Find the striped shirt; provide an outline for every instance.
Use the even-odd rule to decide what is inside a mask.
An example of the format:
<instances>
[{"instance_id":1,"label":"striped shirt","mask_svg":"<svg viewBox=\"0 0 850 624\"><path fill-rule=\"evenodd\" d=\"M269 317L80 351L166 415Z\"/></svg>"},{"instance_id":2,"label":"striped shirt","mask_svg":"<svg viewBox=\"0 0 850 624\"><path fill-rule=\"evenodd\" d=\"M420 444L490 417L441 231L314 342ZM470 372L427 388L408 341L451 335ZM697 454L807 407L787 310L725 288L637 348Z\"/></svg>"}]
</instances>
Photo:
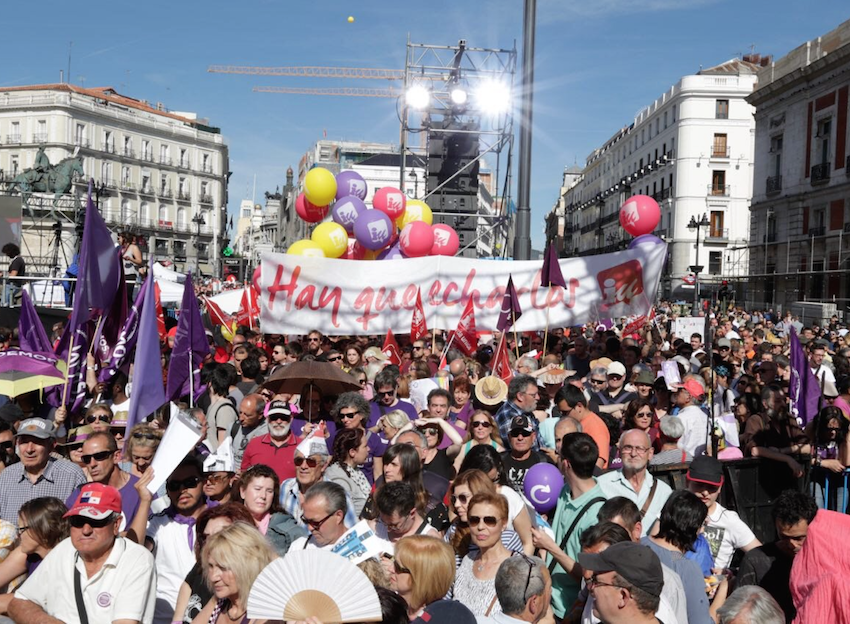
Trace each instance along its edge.
<instances>
[{"instance_id":1,"label":"striped shirt","mask_svg":"<svg viewBox=\"0 0 850 624\"><path fill-rule=\"evenodd\" d=\"M0 519L5 520L17 526L19 510L23 504L35 498L52 497L65 501L75 489L88 481L82 470L75 464L67 460L55 458L51 456L41 475L33 483L28 477L22 462L11 465L0 473Z\"/></svg>"},{"instance_id":2,"label":"striped shirt","mask_svg":"<svg viewBox=\"0 0 850 624\"><path fill-rule=\"evenodd\" d=\"M292 516L298 525L304 528L308 528L301 518L302 511L299 485L296 478L291 478L286 480L281 484L280 493L280 505L288 514ZM344 519L344 524L346 528L351 528L358 522L358 518L353 506L350 496L346 492L346 499L347 507Z\"/></svg>"}]
</instances>

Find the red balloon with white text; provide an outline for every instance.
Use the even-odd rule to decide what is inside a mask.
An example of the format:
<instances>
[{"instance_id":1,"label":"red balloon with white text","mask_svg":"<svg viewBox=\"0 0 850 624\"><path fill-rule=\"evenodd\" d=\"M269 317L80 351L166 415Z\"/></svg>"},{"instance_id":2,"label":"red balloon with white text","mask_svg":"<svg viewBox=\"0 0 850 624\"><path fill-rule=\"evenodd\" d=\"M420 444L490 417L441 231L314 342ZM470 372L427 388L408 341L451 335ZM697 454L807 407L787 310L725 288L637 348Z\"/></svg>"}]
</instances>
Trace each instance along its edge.
<instances>
[{"instance_id":1,"label":"red balloon with white text","mask_svg":"<svg viewBox=\"0 0 850 624\"><path fill-rule=\"evenodd\" d=\"M627 232L633 236L640 236L651 233L658 225L660 221L661 215L660 209L656 201L650 197L645 195L636 195L631 197L622 205L619 216L621 225Z\"/></svg>"}]
</instances>

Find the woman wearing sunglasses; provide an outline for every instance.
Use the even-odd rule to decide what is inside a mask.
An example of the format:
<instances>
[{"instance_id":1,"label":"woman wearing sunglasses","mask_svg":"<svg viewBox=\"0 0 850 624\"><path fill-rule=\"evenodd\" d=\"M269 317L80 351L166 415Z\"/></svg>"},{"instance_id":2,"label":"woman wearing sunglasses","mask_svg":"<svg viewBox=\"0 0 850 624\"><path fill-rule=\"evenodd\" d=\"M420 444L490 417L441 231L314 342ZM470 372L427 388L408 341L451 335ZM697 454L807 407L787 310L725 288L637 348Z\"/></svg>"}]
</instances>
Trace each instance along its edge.
<instances>
[{"instance_id":1,"label":"woman wearing sunglasses","mask_svg":"<svg viewBox=\"0 0 850 624\"><path fill-rule=\"evenodd\" d=\"M363 473L370 487L382 470L382 457L388 445L387 441L382 439L377 433L369 432L366 428L370 413L370 405L359 392L345 392L339 396L333 408L331 413L336 423L336 429L339 433L344 430L362 430L365 434L365 443L367 447L367 455L365 460L357 464L357 470ZM335 437L333 444L335 448Z\"/></svg>"},{"instance_id":2,"label":"woman wearing sunglasses","mask_svg":"<svg viewBox=\"0 0 850 624\"><path fill-rule=\"evenodd\" d=\"M506 450L501 444L501 438L498 427L492 415L488 412L484 410L477 410L472 415L469 420L466 438L460 449L457 457L454 462L455 470L459 471L461 464L471 448L480 444L488 445L495 449L499 454Z\"/></svg>"},{"instance_id":3,"label":"woman wearing sunglasses","mask_svg":"<svg viewBox=\"0 0 850 624\"><path fill-rule=\"evenodd\" d=\"M495 587L495 577L501 563L513 554L502 544L502 534L507 526L508 508L507 500L503 496L493 493L481 492L472 497L468 504L467 518L470 532L471 541L478 549L467 553L457 571L454 587L454 599L464 604L478 617L488 617L501 611L501 607L497 599Z\"/></svg>"},{"instance_id":4,"label":"woman wearing sunglasses","mask_svg":"<svg viewBox=\"0 0 850 624\"><path fill-rule=\"evenodd\" d=\"M295 539L308 536L306 531L298 525L294 518L280 507L280 480L275 471L269 466L262 464L255 464L242 474L240 480L240 495L256 526L280 556L284 556Z\"/></svg>"},{"instance_id":5,"label":"woman wearing sunglasses","mask_svg":"<svg viewBox=\"0 0 850 624\"><path fill-rule=\"evenodd\" d=\"M408 615L411 621L420 616L428 605L445 597L451 588L455 571L454 558L451 548L440 540L425 536L416 535L403 538L397 542L390 575L390 585L407 603Z\"/></svg>"},{"instance_id":6,"label":"woman wearing sunglasses","mask_svg":"<svg viewBox=\"0 0 850 624\"><path fill-rule=\"evenodd\" d=\"M658 424L651 399L647 398L639 398L630 402L625 411L622 431L628 431L634 429L639 429L645 432L649 437L654 447L659 436Z\"/></svg>"},{"instance_id":7,"label":"woman wearing sunglasses","mask_svg":"<svg viewBox=\"0 0 850 624\"><path fill-rule=\"evenodd\" d=\"M86 412L83 424L91 426L93 432L102 432L109 431L110 425L113 419L113 413L109 405L104 403L97 403L90 406Z\"/></svg>"}]
</instances>

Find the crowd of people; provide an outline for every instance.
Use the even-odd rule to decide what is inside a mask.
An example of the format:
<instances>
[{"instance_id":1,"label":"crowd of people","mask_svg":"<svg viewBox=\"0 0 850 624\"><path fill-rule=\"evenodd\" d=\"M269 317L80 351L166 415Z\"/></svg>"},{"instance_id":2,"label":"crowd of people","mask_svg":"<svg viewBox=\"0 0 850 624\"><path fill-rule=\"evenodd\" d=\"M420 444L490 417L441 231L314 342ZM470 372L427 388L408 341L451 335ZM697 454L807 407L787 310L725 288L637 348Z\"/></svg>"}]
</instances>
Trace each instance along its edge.
<instances>
[{"instance_id":1,"label":"crowd of people","mask_svg":"<svg viewBox=\"0 0 850 624\"><path fill-rule=\"evenodd\" d=\"M847 466L850 465L850 336L838 319L806 326L789 315L716 309L706 321L706 332L675 336L676 309L662 302L656 316L630 335L618 324L505 334L512 370L504 379L492 372L497 333L482 336L475 354L461 354L440 332L411 341L403 339L397 362L383 350L383 336L326 336L319 329L304 336L267 335L242 326L228 343L209 330L209 360L203 366L200 399L166 407L127 430L127 413L139 375L164 373L174 333L163 345L163 370L118 372L108 384L97 383L98 362L89 355L88 402L79 413L52 407L37 392L0 399L0 615L24 624L34 622L248 623L247 604L252 585L266 566L294 550L333 550L352 527L363 521L384 546L382 552L358 565L378 591L384 622L662 622L663 624L837 622L850 619L845 578L850 573L850 553L840 540L830 539L847 528ZM153 493L151 465L174 411L182 411L199 425L199 442ZM350 378L351 391L332 393L318 380L295 393L278 393L276 382L292 364L312 359L335 366ZM797 332L821 392L817 413L792 413L790 331ZM745 505L747 496L735 482L729 490L737 465L757 460L764 489L775 493L767 523ZM564 479L556 503L546 510L527 495L539 463L554 466ZM0 328L0 348L15 349L16 332Z\"/></svg>"}]
</instances>

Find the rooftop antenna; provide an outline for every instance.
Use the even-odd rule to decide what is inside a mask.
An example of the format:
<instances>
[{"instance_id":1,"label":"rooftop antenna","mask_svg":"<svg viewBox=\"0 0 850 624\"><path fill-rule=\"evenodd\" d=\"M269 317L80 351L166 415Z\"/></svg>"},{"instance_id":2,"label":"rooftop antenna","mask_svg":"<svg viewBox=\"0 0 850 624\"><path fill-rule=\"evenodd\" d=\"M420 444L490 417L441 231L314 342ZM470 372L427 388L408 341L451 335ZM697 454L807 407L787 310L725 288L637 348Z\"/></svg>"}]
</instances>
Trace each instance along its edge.
<instances>
[{"instance_id":1,"label":"rooftop antenna","mask_svg":"<svg viewBox=\"0 0 850 624\"><path fill-rule=\"evenodd\" d=\"M69 82L71 79L71 65L72 51L73 41L69 41L68 61L67 66L67 73L66 75Z\"/></svg>"}]
</instances>

